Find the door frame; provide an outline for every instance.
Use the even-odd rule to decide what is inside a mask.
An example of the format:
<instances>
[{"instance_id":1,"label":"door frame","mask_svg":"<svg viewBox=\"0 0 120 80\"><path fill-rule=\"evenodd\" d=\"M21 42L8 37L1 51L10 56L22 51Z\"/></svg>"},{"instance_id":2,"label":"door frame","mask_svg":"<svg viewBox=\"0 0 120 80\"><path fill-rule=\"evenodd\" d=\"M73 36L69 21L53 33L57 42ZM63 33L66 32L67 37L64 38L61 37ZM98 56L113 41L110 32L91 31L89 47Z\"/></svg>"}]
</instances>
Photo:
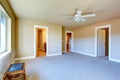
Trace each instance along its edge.
<instances>
[{"instance_id":1,"label":"door frame","mask_svg":"<svg viewBox=\"0 0 120 80\"><path fill-rule=\"evenodd\" d=\"M67 49L66 42L67 38L66 40L67 33L71 33L71 35L72 45L71 43L72 50L69 51L73 51L73 31L65 31L65 52L67 52L66 47Z\"/></svg>"},{"instance_id":2,"label":"door frame","mask_svg":"<svg viewBox=\"0 0 120 80\"><path fill-rule=\"evenodd\" d=\"M98 54L98 30L104 28L108 28L109 32L109 53L108 57L110 60L111 56L111 24L107 25L101 26L95 28L95 56L98 57L99 57Z\"/></svg>"},{"instance_id":3,"label":"door frame","mask_svg":"<svg viewBox=\"0 0 120 80\"><path fill-rule=\"evenodd\" d=\"M47 42L46 47L47 45L46 50L46 56L48 56L48 27L46 26L35 25L34 28L34 55L36 58L36 51L37 53L36 49L37 51L36 38L36 34L37 30L35 29L40 28L46 29L46 44Z\"/></svg>"}]
</instances>

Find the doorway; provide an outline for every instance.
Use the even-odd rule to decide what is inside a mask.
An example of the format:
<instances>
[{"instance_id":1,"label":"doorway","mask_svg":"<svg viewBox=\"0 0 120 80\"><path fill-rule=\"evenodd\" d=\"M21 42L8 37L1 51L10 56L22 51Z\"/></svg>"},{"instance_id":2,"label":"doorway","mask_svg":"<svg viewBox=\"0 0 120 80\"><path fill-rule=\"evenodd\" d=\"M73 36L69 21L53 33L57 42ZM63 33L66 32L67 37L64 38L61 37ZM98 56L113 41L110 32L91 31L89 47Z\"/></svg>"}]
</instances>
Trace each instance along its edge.
<instances>
[{"instance_id":1,"label":"doorway","mask_svg":"<svg viewBox=\"0 0 120 80\"><path fill-rule=\"evenodd\" d=\"M48 43L47 45L48 41L48 35L47 37L48 32L48 28L47 27L39 26L35 26L34 31L34 51L35 57L42 57L47 56L48 50L47 52L48 48L47 50Z\"/></svg>"},{"instance_id":2,"label":"doorway","mask_svg":"<svg viewBox=\"0 0 120 80\"><path fill-rule=\"evenodd\" d=\"M37 30L36 33L37 31L36 36L36 40L37 50L37 54L36 52L37 56L35 57L39 57L46 56L46 29L40 28L35 29Z\"/></svg>"},{"instance_id":3,"label":"doorway","mask_svg":"<svg viewBox=\"0 0 120 80\"><path fill-rule=\"evenodd\" d=\"M69 31L67 31L65 37L65 51L68 52L72 51L73 47L73 32Z\"/></svg>"},{"instance_id":4,"label":"doorway","mask_svg":"<svg viewBox=\"0 0 120 80\"><path fill-rule=\"evenodd\" d=\"M96 30L96 47L95 45L96 49L96 53L97 57L108 56L109 58L110 52L110 38L111 34L110 36L110 31L111 27L110 29L111 26L109 25L108 25L101 27L97 27Z\"/></svg>"}]
</instances>

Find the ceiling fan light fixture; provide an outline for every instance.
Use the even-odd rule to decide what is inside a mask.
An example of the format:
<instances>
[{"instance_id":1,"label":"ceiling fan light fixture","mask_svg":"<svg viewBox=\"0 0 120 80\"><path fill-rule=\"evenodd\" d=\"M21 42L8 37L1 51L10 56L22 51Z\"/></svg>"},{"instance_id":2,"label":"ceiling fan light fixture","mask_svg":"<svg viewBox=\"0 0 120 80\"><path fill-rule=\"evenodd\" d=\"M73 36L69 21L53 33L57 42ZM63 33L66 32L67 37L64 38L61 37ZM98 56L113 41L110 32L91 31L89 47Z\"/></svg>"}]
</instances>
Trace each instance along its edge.
<instances>
[{"instance_id":1,"label":"ceiling fan light fixture","mask_svg":"<svg viewBox=\"0 0 120 80\"><path fill-rule=\"evenodd\" d=\"M75 13L72 17L72 20L70 21L79 22L85 22L87 18L91 17L95 17L97 15L94 13L82 13L82 11L77 9Z\"/></svg>"},{"instance_id":2,"label":"ceiling fan light fixture","mask_svg":"<svg viewBox=\"0 0 120 80\"><path fill-rule=\"evenodd\" d=\"M80 22L81 21L85 22L87 20L81 17L75 17L72 19L76 22Z\"/></svg>"},{"instance_id":3,"label":"ceiling fan light fixture","mask_svg":"<svg viewBox=\"0 0 120 80\"><path fill-rule=\"evenodd\" d=\"M79 18L75 18L74 20L75 22L79 22L81 20Z\"/></svg>"}]
</instances>

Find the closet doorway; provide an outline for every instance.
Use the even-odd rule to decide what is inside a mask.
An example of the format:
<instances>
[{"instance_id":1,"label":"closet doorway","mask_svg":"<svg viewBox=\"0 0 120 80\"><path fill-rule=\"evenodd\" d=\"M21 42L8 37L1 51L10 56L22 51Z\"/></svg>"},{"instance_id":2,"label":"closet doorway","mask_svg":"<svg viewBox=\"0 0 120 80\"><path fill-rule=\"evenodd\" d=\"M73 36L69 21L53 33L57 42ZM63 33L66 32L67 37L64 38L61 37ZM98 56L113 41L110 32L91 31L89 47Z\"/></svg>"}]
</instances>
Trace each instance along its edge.
<instances>
[{"instance_id":1,"label":"closet doorway","mask_svg":"<svg viewBox=\"0 0 120 80\"><path fill-rule=\"evenodd\" d=\"M111 33L110 35L111 31L111 25L105 25L107 26L97 27L96 30L96 47L95 45L96 49L96 53L97 57L108 56L109 59L110 56L110 51L111 41L110 43L111 39L110 41L111 37Z\"/></svg>"},{"instance_id":2,"label":"closet doorway","mask_svg":"<svg viewBox=\"0 0 120 80\"><path fill-rule=\"evenodd\" d=\"M73 48L73 32L71 31L66 31L65 36L65 51L67 52L71 52Z\"/></svg>"},{"instance_id":3,"label":"closet doorway","mask_svg":"<svg viewBox=\"0 0 120 80\"><path fill-rule=\"evenodd\" d=\"M47 43L48 39L47 41L47 32L48 34L47 30L48 32L47 28L40 27L36 27L35 30L35 56L38 57L42 57L47 56L47 45L48 47Z\"/></svg>"}]
</instances>

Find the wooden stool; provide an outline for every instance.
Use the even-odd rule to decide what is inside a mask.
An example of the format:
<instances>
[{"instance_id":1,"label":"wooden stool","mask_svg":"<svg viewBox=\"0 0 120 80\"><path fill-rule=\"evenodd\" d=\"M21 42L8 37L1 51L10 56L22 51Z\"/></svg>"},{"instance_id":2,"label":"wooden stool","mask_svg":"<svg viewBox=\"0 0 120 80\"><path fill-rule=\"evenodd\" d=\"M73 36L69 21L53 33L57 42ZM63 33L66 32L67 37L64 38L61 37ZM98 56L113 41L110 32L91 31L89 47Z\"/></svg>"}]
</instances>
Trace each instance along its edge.
<instances>
[{"instance_id":1,"label":"wooden stool","mask_svg":"<svg viewBox=\"0 0 120 80\"><path fill-rule=\"evenodd\" d=\"M25 80L25 64L23 63L14 63L16 64L11 64L10 68L8 70L5 74L7 79L10 80L14 79L12 78L20 77L22 74L24 76L24 80Z\"/></svg>"}]
</instances>

